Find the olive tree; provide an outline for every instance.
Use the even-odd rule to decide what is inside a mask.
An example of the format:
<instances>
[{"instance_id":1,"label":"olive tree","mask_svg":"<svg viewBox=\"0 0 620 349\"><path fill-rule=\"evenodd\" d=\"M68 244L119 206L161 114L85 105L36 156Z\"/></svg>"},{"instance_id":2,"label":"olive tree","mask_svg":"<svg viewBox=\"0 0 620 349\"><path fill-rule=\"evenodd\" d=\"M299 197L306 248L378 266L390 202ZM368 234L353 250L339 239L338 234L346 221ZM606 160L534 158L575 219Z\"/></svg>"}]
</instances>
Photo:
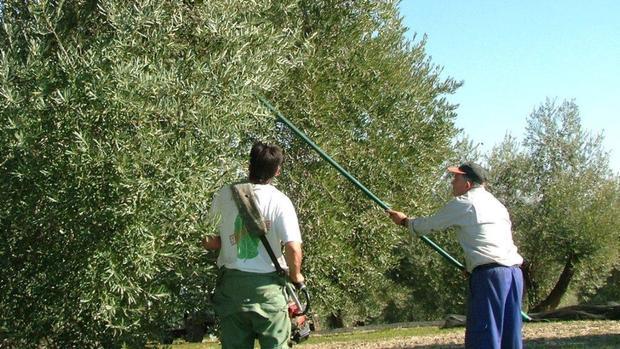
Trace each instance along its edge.
<instances>
[{"instance_id":1,"label":"olive tree","mask_svg":"<svg viewBox=\"0 0 620 349\"><path fill-rule=\"evenodd\" d=\"M298 67L306 49L297 30L298 17L289 3L262 1L248 7L245 1L176 2L144 1L130 5L122 1L4 1L0 45L0 190L4 201L0 209L0 261L3 272L0 277L0 337L14 347L98 347L141 346L150 338L160 336L170 318L192 308L209 308L208 294L214 283L213 264L200 247L201 237L212 228L202 217L213 193L223 182L238 178L245 167L247 149L254 138L269 138L271 120L258 113L252 90L276 87L292 68Z\"/></svg>"},{"instance_id":2,"label":"olive tree","mask_svg":"<svg viewBox=\"0 0 620 349\"><path fill-rule=\"evenodd\" d=\"M609 168L608 155L601 146L602 136L589 134L582 127L578 108L574 101L557 102L549 99L530 114L524 141L520 144L513 138L509 137L490 154L489 161L498 196L510 207L517 243L528 263L525 267L528 301L532 312L553 309L559 305L562 298L570 288L577 293L590 293L602 284L619 260L618 202L620 193L618 178Z\"/></svg>"},{"instance_id":3,"label":"olive tree","mask_svg":"<svg viewBox=\"0 0 620 349\"><path fill-rule=\"evenodd\" d=\"M442 172L443 163L452 151L452 138L457 132L453 124L455 106L446 101L445 96L455 91L460 82L440 77L441 69L433 64L425 52L425 38L406 41L395 1L305 1L301 3L304 32L313 48L313 53L306 62L303 69L291 71L289 87L269 94L279 109L302 129L331 156L379 197L390 205L417 210L430 206L434 199L431 187ZM407 234L394 227L382 210L359 190L340 175L301 141L285 132L290 142L289 153L292 163L285 168L286 177L281 180L297 205L304 234L305 269L312 289L316 290L317 307L329 326L339 326L382 321L388 304L395 298L409 298L412 290L401 278L392 279L402 253L412 256L415 269L426 268L427 259L435 260L435 252L418 243L411 244ZM434 289L421 284L415 284L430 299Z\"/></svg>"},{"instance_id":4,"label":"olive tree","mask_svg":"<svg viewBox=\"0 0 620 349\"><path fill-rule=\"evenodd\" d=\"M3 1L0 34L0 189L4 202L0 210L0 266L0 335L7 345L22 347L139 347L161 336L169 319L184 310L210 309L208 294L216 284L213 257L198 245L204 234L214 234L212 223L204 218L213 194L223 184L245 176L248 149L255 139L279 142L288 153L283 176L276 184L293 199L299 213L305 241L304 272L315 295L316 311L336 325L379 319L389 301L384 294L407 298L412 286L393 282L401 252L411 256L415 270L424 268L434 252L419 244L408 245L405 235L390 224L383 212L338 175L273 118L254 96L262 93L387 203L423 213L436 202L433 188L453 145L455 108L445 99L460 83L439 77L441 71L424 52L425 39L406 41L395 1L252 1L231 0L168 2L148 0L130 4L113 0L72 1ZM430 299L437 289L414 285ZM428 188L410 195L410 188Z\"/></svg>"}]
</instances>

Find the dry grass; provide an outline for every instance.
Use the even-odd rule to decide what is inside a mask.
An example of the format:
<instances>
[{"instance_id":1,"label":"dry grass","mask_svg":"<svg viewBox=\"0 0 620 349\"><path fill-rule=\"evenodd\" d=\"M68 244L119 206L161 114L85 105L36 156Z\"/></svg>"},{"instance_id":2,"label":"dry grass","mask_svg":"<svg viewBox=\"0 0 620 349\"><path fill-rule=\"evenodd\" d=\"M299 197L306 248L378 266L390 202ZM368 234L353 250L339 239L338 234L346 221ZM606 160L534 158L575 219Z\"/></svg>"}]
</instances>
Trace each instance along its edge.
<instances>
[{"instance_id":1,"label":"dry grass","mask_svg":"<svg viewBox=\"0 0 620 349\"><path fill-rule=\"evenodd\" d=\"M527 323L523 329L525 347L530 348L586 348L590 349L607 348L620 348L620 321L572 321L570 322ZM352 337L345 341L341 341L336 337L330 343L323 343L303 345L299 348L308 349L342 349L346 348L367 349L395 349L416 348L420 349L443 348L462 348L464 341L464 328L441 330L437 333L432 333L414 336L406 335L406 329L402 329L402 335L395 333L390 337L373 341L367 341L361 337L359 341Z\"/></svg>"},{"instance_id":2,"label":"dry grass","mask_svg":"<svg viewBox=\"0 0 620 349\"><path fill-rule=\"evenodd\" d=\"M312 335L310 340L295 347L301 349L405 349L412 348L419 349L462 348L464 340L464 328L441 329L436 326L421 327L407 328L402 327L371 330L357 329L351 332L345 332L318 334ZM579 348L596 349L620 348L620 321L563 321L565 322L526 323L523 330L525 347L537 349L550 348L575 349ZM184 343L172 345L172 349L208 349L221 347L215 342L207 342L200 344L192 344Z\"/></svg>"}]
</instances>

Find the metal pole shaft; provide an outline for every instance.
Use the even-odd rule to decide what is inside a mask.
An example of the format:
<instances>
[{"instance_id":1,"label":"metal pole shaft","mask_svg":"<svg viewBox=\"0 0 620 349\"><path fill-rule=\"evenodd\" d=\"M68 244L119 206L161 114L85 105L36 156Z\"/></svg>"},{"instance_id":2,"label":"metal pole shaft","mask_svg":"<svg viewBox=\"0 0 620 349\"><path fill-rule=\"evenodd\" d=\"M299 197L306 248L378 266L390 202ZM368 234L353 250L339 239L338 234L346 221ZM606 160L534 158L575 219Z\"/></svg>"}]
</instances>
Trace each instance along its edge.
<instances>
[{"instance_id":1,"label":"metal pole shaft","mask_svg":"<svg viewBox=\"0 0 620 349\"><path fill-rule=\"evenodd\" d=\"M277 118L281 121L299 137L312 148L325 160L329 163L339 172L363 192L372 200L385 210L390 209L388 205L381 200L354 177L329 156L325 152L283 115L271 105L271 103L261 96L257 95L257 98L261 101L264 106L277 116ZM449 262L461 270L465 270L464 265L457 260L426 236L419 236L423 241L441 255ZM527 320L532 320L523 312L521 312L522 316Z\"/></svg>"},{"instance_id":2,"label":"metal pole shaft","mask_svg":"<svg viewBox=\"0 0 620 349\"><path fill-rule=\"evenodd\" d=\"M366 194L372 200L385 210L390 209L388 205L381 200L368 189L354 177L329 156L307 136L270 104L267 100L260 96L258 97L265 107L275 114L280 121L281 121L299 137L312 148L324 159L328 162L346 178ZM438 252L450 262L463 271L464 267L459 261L455 259L431 240L425 236L421 236L422 240Z\"/></svg>"},{"instance_id":3,"label":"metal pole shaft","mask_svg":"<svg viewBox=\"0 0 620 349\"><path fill-rule=\"evenodd\" d=\"M354 177L330 157L307 136L277 110L265 99L259 96L260 101L271 111L277 116L280 121L281 121L299 137L310 146L325 160L329 163L346 178L350 181L366 194L371 199L385 210L389 209L389 206L383 202L377 197Z\"/></svg>"}]
</instances>

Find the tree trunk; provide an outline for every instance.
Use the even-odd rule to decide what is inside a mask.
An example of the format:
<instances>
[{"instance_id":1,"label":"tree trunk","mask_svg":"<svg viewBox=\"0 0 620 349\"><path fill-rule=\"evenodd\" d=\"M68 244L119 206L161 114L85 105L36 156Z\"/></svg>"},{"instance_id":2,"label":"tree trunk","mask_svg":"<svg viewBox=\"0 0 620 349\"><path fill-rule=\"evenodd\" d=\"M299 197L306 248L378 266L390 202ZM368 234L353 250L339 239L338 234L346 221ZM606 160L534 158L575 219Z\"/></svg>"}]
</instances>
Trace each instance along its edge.
<instances>
[{"instance_id":1,"label":"tree trunk","mask_svg":"<svg viewBox=\"0 0 620 349\"><path fill-rule=\"evenodd\" d=\"M538 304L532 308L531 312L542 312L552 310L557 308L563 296L567 290L571 280L575 272L573 262L573 256L569 255L566 262L563 270L556 284L552 290L546 298Z\"/></svg>"},{"instance_id":2,"label":"tree trunk","mask_svg":"<svg viewBox=\"0 0 620 349\"><path fill-rule=\"evenodd\" d=\"M524 260L521 266L521 270L523 275L524 282L523 289L522 303L527 304L528 291L534 286L534 281L533 283L532 276L531 265L528 260L524 259Z\"/></svg>"},{"instance_id":3,"label":"tree trunk","mask_svg":"<svg viewBox=\"0 0 620 349\"><path fill-rule=\"evenodd\" d=\"M334 313L331 313L327 319L328 327L331 328L343 328L344 326L344 321L341 310Z\"/></svg>"}]
</instances>

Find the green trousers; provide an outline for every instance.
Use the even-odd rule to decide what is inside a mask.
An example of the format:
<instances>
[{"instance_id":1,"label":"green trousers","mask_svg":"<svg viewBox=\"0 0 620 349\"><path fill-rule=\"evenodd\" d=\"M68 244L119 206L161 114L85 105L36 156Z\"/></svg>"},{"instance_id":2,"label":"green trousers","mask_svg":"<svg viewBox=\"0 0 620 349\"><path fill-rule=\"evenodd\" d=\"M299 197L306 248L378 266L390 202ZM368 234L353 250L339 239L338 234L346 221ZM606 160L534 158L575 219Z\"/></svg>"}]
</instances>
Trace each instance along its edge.
<instances>
[{"instance_id":1,"label":"green trousers","mask_svg":"<svg viewBox=\"0 0 620 349\"><path fill-rule=\"evenodd\" d=\"M254 340L258 340L262 349L288 348L287 344L290 336L291 325L287 310L287 300L285 296L285 279L276 273L261 274L221 268L213 300L216 312L220 321L220 338L223 349L251 349L254 345Z\"/></svg>"}]
</instances>

